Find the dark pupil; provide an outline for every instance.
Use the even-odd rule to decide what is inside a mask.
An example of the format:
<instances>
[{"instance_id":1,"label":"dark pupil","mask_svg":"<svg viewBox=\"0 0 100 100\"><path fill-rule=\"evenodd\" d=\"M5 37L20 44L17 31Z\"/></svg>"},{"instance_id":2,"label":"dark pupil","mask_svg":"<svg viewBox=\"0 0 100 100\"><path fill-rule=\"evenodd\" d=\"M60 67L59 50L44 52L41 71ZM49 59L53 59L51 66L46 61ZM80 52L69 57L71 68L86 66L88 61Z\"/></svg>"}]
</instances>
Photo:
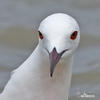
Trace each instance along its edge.
<instances>
[{"instance_id":1,"label":"dark pupil","mask_svg":"<svg viewBox=\"0 0 100 100\"><path fill-rule=\"evenodd\" d=\"M41 36L42 36L41 32L40 35Z\"/></svg>"},{"instance_id":2,"label":"dark pupil","mask_svg":"<svg viewBox=\"0 0 100 100\"><path fill-rule=\"evenodd\" d=\"M73 33L72 36L75 36L75 33Z\"/></svg>"}]
</instances>

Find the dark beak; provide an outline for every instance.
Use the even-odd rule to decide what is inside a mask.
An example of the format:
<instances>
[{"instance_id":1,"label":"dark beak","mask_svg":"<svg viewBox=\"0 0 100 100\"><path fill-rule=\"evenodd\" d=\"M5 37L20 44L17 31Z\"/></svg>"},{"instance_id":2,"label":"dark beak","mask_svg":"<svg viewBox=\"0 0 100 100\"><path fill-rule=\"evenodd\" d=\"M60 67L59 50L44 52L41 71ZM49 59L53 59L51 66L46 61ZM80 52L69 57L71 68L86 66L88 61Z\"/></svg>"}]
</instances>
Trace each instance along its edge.
<instances>
[{"instance_id":1,"label":"dark beak","mask_svg":"<svg viewBox=\"0 0 100 100\"><path fill-rule=\"evenodd\" d=\"M56 65L59 61L62 55L66 50L67 52L67 49L61 52L62 53L57 53L57 51L55 47L50 54L49 52L50 65L50 75L52 78L54 70Z\"/></svg>"}]
</instances>

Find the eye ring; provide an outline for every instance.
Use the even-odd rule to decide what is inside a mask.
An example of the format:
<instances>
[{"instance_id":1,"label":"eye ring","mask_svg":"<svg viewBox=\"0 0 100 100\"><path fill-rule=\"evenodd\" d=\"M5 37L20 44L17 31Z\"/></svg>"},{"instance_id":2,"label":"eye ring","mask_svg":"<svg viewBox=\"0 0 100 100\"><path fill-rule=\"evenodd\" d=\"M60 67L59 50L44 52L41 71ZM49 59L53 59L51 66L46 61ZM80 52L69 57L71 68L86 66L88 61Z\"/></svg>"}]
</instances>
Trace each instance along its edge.
<instances>
[{"instance_id":1,"label":"eye ring","mask_svg":"<svg viewBox=\"0 0 100 100\"><path fill-rule=\"evenodd\" d=\"M78 32L79 31L74 31L71 35L70 39L75 40L77 36Z\"/></svg>"},{"instance_id":2,"label":"eye ring","mask_svg":"<svg viewBox=\"0 0 100 100\"><path fill-rule=\"evenodd\" d=\"M39 31L38 31L40 39L43 39L43 36L41 32Z\"/></svg>"}]
</instances>

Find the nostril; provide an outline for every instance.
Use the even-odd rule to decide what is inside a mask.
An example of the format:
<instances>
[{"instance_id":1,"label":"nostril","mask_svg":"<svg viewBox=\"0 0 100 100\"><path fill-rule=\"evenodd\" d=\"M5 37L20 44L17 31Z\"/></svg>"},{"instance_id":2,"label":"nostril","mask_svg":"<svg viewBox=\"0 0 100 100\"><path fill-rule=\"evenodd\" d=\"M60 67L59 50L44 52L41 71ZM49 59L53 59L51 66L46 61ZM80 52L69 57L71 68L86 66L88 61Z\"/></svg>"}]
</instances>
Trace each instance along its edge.
<instances>
[{"instance_id":1,"label":"nostril","mask_svg":"<svg viewBox=\"0 0 100 100\"><path fill-rule=\"evenodd\" d=\"M48 49L46 47L45 49L48 53L49 54L50 54Z\"/></svg>"}]
</instances>

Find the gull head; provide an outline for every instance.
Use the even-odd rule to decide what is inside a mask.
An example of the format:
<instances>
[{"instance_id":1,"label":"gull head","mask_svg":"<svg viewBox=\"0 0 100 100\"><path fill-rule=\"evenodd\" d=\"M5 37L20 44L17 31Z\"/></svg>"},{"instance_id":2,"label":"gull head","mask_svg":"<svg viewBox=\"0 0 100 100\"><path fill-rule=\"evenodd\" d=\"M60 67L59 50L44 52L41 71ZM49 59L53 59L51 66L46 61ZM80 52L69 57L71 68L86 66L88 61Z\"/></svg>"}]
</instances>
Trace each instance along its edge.
<instances>
[{"instance_id":1,"label":"gull head","mask_svg":"<svg viewBox=\"0 0 100 100\"><path fill-rule=\"evenodd\" d=\"M55 13L57 14L53 14L44 19L40 24L38 31L39 35L39 44L46 54L49 54L48 58L50 61L50 76L52 77L54 70L54 69L56 65L59 61L61 59L64 57L65 58L72 54L73 54L73 53L76 49L78 46L80 39L80 33L79 26L75 19L70 16L66 14L60 13Z\"/></svg>"}]
</instances>

